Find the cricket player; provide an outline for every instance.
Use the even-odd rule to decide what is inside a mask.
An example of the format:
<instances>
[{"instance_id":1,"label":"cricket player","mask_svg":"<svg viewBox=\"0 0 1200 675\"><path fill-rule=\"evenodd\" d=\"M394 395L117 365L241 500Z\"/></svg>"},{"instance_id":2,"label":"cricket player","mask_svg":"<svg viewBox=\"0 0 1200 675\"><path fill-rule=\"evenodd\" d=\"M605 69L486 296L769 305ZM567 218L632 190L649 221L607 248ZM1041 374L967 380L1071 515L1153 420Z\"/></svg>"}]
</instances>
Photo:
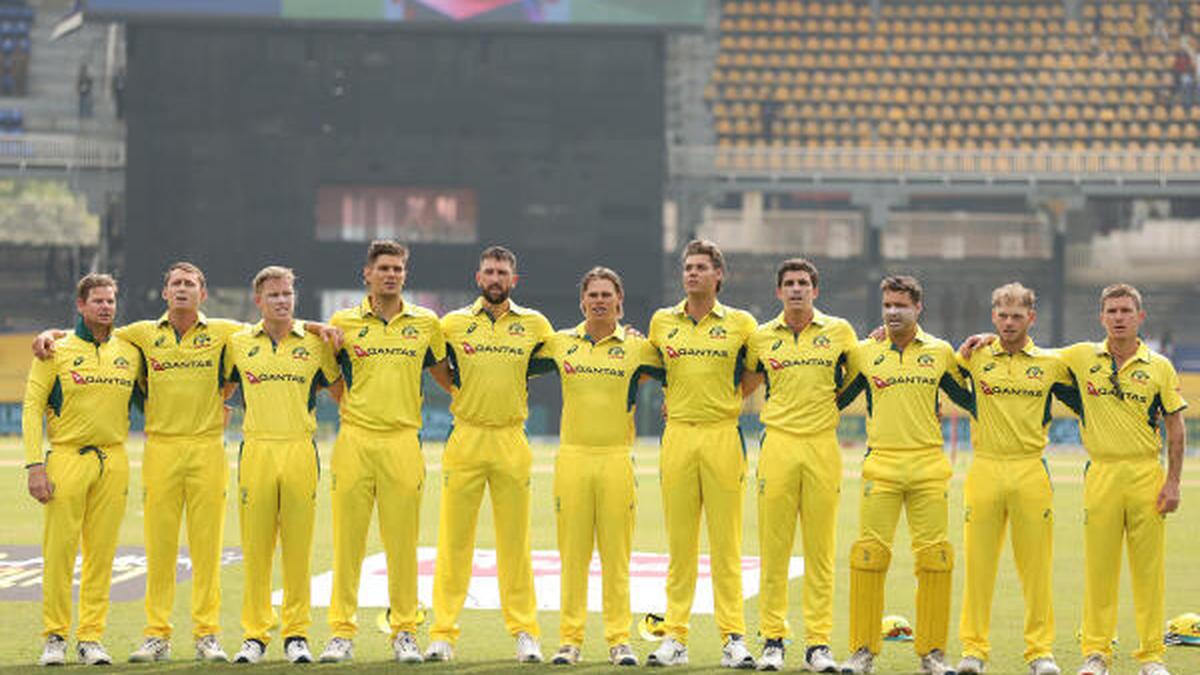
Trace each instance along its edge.
<instances>
[{"instance_id":1,"label":"cricket player","mask_svg":"<svg viewBox=\"0 0 1200 675\"><path fill-rule=\"evenodd\" d=\"M832 630L836 523L841 483L841 453L836 434L839 417L835 394L843 387L846 361L858 342L851 326L845 320L824 314L813 306L820 290L818 269L808 260L793 258L780 263L776 275L776 296L783 308L776 318L760 326L748 342L745 388L747 395L765 380L768 394L760 418L765 428L757 473L760 550L763 570L760 597L760 630L766 642L758 663L758 670L772 671L784 668L785 639L790 637L787 619L790 560L798 516L801 524L804 558L803 613L806 633L805 670L828 673L839 671L830 649Z\"/></svg>"},{"instance_id":2,"label":"cricket player","mask_svg":"<svg viewBox=\"0 0 1200 675\"><path fill-rule=\"evenodd\" d=\"M312 662L306 634L310 626L310 564L319 463L315 441L316 421L314 412L317 390L340 378L332 350L319 336L307 333L294 316L294 273L286 267L268 266L253 278L254 298L263 320L231 336L225 349L223 374L230 387L240 383L245 412L238 466L238 499L245 572L241 623L245 640L233 661L253 664L261 660L277 620L271 605L271 575L276 539L281 542L283 578L282 633L286 658L295 664Z\"/></svg>"},{"instance_id":3,"label":"cricket player","mask_svg":"<svg viewBox=\"0 0 1200 675\"><path fill-rule=\"evenodd\" d=\"M76 556L82 540L82 564L76 637L79 661L88 665L111 664L111 658L99 641L106 626L113 563L121 520L124 514L130 467L124 445L129 431L129 408L140 399L139 380L144 376L142 356L134 345L111 335L116 309L117 284L110 275L89 273L77 284L76 307L79 318L73 335L60 339L52 359L33 359L23 402L22 432L29 493L46 507L43 545L43 634L46 639L39 665L65 665L68 636L72 620L72 589ZM51 448L44 451L43 419Z\"/></svg>"},{"instance_id":4,"label":"cricket player","mask_svg":"<svg viewBox=\"0 0 1200 675\"><path fill-rule=\"evenodd\" d=\"M439 369L438 381L449 382L444 340L436 313L405 301L401 295L408 269L409 250L398 242L372 241L362 275L369 294L358 307L337 312L329 322L344 333L345 340L337 355L343 378L332 389L339 390L341 423L331 462L331 481L334 539L333 587L328 616L333 636L319 658L323 663L351 660L354 640L358 629L356 615L361 567L372 513L377 507L387 563L392 646L396 660L409 664L423 661L415 636L417 625L417 548L425 470L418 434L421 427L422 371L427 368Z\"/></svg>"},{"instance_id":5,"label":"cricket player","mask_svg":"<svg viewBox=\"0 0 1200 675\"><path fill-rule=\"evenodd\" d=\"M1006 526L1010 524L1013 553L1025 600L1024 632L1026 648L1023 656L1031 675L1059 675L1053 654L1054 627L1052 566L1054 514L1051 478L1044 455L1053 394L1078 411L1078 391L1066 365L1056 353L1038 348L1027 333L1036 320L1035 293L1019 283L1009 283L992 292L992 320L1000 340L960 361L974 379L977 413L971 421L973 457L967 473L964 494L965 589L959 630L964 652L956 670L959 675L983 674L990 652L989 633L993 594Z\"/></svg>"},{"instance_id":6,"label":"cricket player","mask_svg":"<svg viewBox=\"0 0 1200 675\"><path fill-rule=\"evenodd\" d=\"M438 551L433 594L434 621L425 660L447 661L453 658L453 646L461 632L456 621L465 601L471 577L477 516L485 487L490 491L495 521L499 591L506 630L516 639L516 657L521 662L541 662L530 544L530 500L532 453L522 426L528 414L527 385L530 361L537 348L554 332L549 321L539 312L519 306L509 297L518 280L516 256L505 247L493 246L483 250L475 277L481 296L471 305L446 314L441 323L453 377L451 410L455 424L444 450L438 536Z\"/></svg>"},{"instance_id":7,"label":"cricket player","mask_svg":"<svg viewBox=\"0 0 1200 675\"><path fill-rule=\"evenodd\" d=\"M554 492L558 542L562 567L560 646L551 663L570 666L579 662L587 612L588 580L593 549L598 549L602 568L604 632L612 665L634 666L639 662L629 643L631 626L629 572L633 530L636 518L636 488L632 452L635 437L634 412L639 381L647 376L662 377L662 364L657 350L643 337L634 334L618 322L623 313L623 284L618 274L608 268L596 267L585 274L580 283L583 323L550 336L535 356L534 369L558 372L562 386L561 444L555 463Z\"/></svg>"},{"instance_id":8,"label":"cricket player","mask_svg":"<svg viewBox=\"0 0 1200 675\"><path fill-rule=\"evenodd\" d=\"M664 641L646 660L650 666L686 665L689 621L697 577L700 517L703 509L708 529L717 628L724 641L721 660L722 667L753 668L756 662L746 647L741 572L742 515L746 459L738 418L742 407L740 383L745 364L746 343L758 327L752 314L724 306L716 300L724 275L724 257L716 244L698 239L689 243L682 254L683 282L687 297L677 305L658 310L651 319L649 338L662 356L665 367L667 419L662 441L660 473L669 553Z\"/></svg>"},{"instance_id":9,"label":"cricket player","mask_svg":"<svg viewBox=\"0 0 1200 675\"><path fill-rule=\"evenodd\" d=\"M924 332L917 322L922 309L922 286L910 276L888 276L881 283L883 316L887 341L863 340L848 358L849 384L837 399L843 408L861 392L866 391L868 451L862 465L863 480L859 538L851 547L850 648L853 653L841 670L850 673L869 673L880 650L885 581L891 558L891 546L902 509L907 513L917 576L915 646L923 673L949 675L955 671L945 663L944 651L948 635L954 551L947 539L947 494L952 467L944 452L939 413L939 390L973 415L974 402L967 373L958 366L955 353L947 343Z\"/></svg>"},{"instance_id":10,"label":"cricket player","mask_svg":"<svg viewBox=\"0 0 1200 675\"><path fill-rule=\"evenodd\" d=\"M1084 471L1085 588L1081 648L1084 659L1078 675L1107 675L1112 656L1112 641L1116 634L1117 600L1122 548L1128 545L1139 646L1132 654L1141 664L1140 675L1167 675L1162 628L1164 621L1164 543L1165 517L1179 507L1181 473L1186 439L1182 411L1188 405L1181 395L1178 376L1169 360L1150 350L1139 337L1139 329L1146 317L1139 290L1127 284L1113 284L1101 291L1099 319L1106 332L1105 341L1076 343L1059 351L1078 384L1082 405L1081 434L1090 459ZM1167 438L1167 467L1164 472L1160 459L1163 429ZM970 339L963 351L972 347Z\"/></svg>"}]
</instances>

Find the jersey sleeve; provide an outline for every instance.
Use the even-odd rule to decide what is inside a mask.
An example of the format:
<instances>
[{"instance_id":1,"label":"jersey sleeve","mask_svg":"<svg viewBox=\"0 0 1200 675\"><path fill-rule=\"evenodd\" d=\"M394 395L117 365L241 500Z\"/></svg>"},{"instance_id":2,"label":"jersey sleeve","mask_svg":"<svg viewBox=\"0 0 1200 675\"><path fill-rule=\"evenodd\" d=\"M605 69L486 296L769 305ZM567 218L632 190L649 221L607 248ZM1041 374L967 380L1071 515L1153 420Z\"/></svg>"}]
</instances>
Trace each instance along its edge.
<instances>
[{"instance_id":1,"label":"jersey sleeve","mask_svg":"<svg viewBox=\"0 0 1200 675\"><path fill-rule=\"evenodd\" d=\"M1082 418L1082 401L1077 381L1071 370L1059 354L1054 354L1054 361L1055 367L1053 381L1051 385L1051 394L1078 416Z\"/></svg>"},{"instance_id":2,"label":"jersey sleeve","mask_svg":"<svg viewBox=\"0 0 1200 675\"><path fill-rule=\"evenodd\" d=\"M427 351L425 358L425 367L432 366L446 358L446 342L440 321L434 316L430 318L429 324L430 336Z\"/></svg>"},{"instance_id":3,"label":"jersey sleeve","mask_svg":"<svg viewBox=\"0 0 1200 675\"><path fill-rule=\"evenodd\" d=\"M761 356L763 339L757 331L747 340L746 347L745 367L748 372L758 372L762 371Z\"/></svg>"},{"instance_id":4,"label":"jersey sleeve","mask_svg":"<svg viewBox=\"0 0 1200 675\"><path fill-rule=\"evenodd\" d=\"M228 340L222 350L221 355L221 374L223 383L239 382L240 378L237 371L234 355L235 353L234 348L235 346L232 340Z\"/></svg>"},{"instance_id":5,"label":"jersey sleeve","mask_svg":"<svg viewBox=\"0 0 1200 675\"><path fill-rule=\"evenodd\" d=\"M867 386L867 380L862 371L861 361L863 350L862 342L854 344L846 353L845 372L843 380L844 384L837 394L837 403L839 410L848 406Z\"/></svg>"},{"instance_id":6,"label":"jersey sleeve","mask_svg":"<svg viewBox=\"0 0 1200 675\"><path fill-rule=\"evenodd\" d=\"M1159 394L1163 411L1167 414L1173 414L1182 410L1187 407L1187 403L1181 394L1181 384L1176 370L1171 362L1163 357L1160 362L1163 373L1162 384Z\"/></svg>"},{"instance_id":7,"label":"jersey sleeve","mask_svg":"<svg viewBox=\"0 0 1200 675\"><path fill-rule=\"evenodd\" d=\"M530 360L527 372L527 377L536 377L557 371L556 355L561 341L559 334L551 334L536 346Z\"/></svg>"},{"instance_id":8,"label":"jersey sleeve","mask_svg":"<svg viewBox=\"0 0 1200 675\"><path fill-rule=\"evenodd\" d=\"M955 404L975 416L976 412L976 403L970 373L967 367L959 363L957 355L949 344L942 344L943 358L946 365L945 370L939 382L939 388L946 393Z\"/></svg>"},{"instance_id":9,"label":"jersey sleeve","mask_svg":"<svg viewBox=\"0 0 1200 675\"><path fill-rule=\"evenodd\" d=\"M324 380L324 386L331 385L341 377L341 371L335 355L331 346L318 338L315 339L320 356L320 373Z\"/></svg>"},{"instance_id":10,"label":"jersey sleeve","mask_svg":"<svg viewBox=\"0 0 1200 675\"><path fill-rule=\"evenodd\" d=\"M45 360L33 359L28 377L23 401L22 432L25 460L26 465L41 463L44 459L44 436L43 421L47 408L51 406L52 393L57 388L61 397L61 389L57 386L57 363L55 357Z\"/></svg>"},{"instance_id":11,"label":"jersey sleeve","mask_svg":"<svg viewBox=\"0 0 1200 675\"><path fill-rule=\"evenodd\" d=\"M638 371L662 382L665 382L665 370L660 351L647 339L641 339L639 341L640 351L639 357L640 362Z\"/></svg>"},{"instance_id":12,"label":"jersey sleeve","mask_svg":"<svg viewBox=\"0 0 1200 675\"><path fill-rule=\"evenodd\" d=\"M834 371L835 389L839 391L849 383L848 371L850 354L854 351L858 341L854 330L850 323L844 320L839 322L838 334L839 344L845 345L837 360Z\"/></svg>"},{"instance_id":13,"label":"jersey sleeve","mask_svg":"<svg viewBox=\"0 0 1200 675\"><path fill-rule=\"evenodd\" d=\"M647 339L655 349L661 349L663 336L663 321L660 312L656 312L651 319L648 331Z\"/></svg>"}]
</instances>

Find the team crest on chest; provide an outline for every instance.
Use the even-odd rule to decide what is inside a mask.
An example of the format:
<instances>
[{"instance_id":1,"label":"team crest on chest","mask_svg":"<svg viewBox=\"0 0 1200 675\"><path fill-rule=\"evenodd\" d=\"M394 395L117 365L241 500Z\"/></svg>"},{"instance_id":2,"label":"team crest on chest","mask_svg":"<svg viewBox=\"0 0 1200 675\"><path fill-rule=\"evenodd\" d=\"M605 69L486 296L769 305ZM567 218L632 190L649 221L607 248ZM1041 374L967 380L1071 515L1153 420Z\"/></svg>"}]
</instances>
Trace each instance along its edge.
<instances>
[{"instance_id":1,"label":"team crest on chest","mask_svg":"<svg viewBox=\"0 0 1200 675\"><path fill-rule=\"evenodd\" d=\"M1150 375L1146 371L1138 369L1133 371L1130 376L1133 381L1138 384L1143 385L1147 384L1150 380Z\"/></svg>"},{"instance_id":2,"label":"team crest on chest","mask_svg":"<svg viewBox=\"0 0 1200 675\"><path fill-rule=\"evenodd\" d=\"M931 355L927 354L923 354L917 357L917 366L925 368L932 368L935 362L935 358Z\"/></svg>"},{"instance_id":3,"label":"team crest on chest","mask_svg":"<svg viewBox=\"0 0 1200 675\"><path fill-rule=\"evenodd\" d=\"M525 334L525 329L522 323L512 323L508 328L508 334L514 336L519 336Z\"/></svg>"},{"instance_id":4,"label":"team crest on chest","mask_svg":"<svg viewBox=\"0 0 1200 675\"><path fill-rule=\"evenodd\" d=\"M813 338L812 343L813 347L820 349L825 349L829 347L831 343L831 341L827 335L819 334Z\"/></svg>"},{"instance_id":5,"label":"team crest on chest","mask_svg":"<svg viewBox=\"0 0 1200 675\"><path fill-rule=\"evenodd\" d=\"M212 338L208 334L202 333L197 335L193 339L193 347L198 349L212 345Z\"/></svg>"},{"instance_id":6,"label":"team crest on chest","mask_svg":"<svg viewBox=\"0 0 1200 675\"><path fill-rule=\"evenodd\" d=\"M620 346L616 346L609 348L608 353L609 358L614 359L624 359L625 355L625 350Z\"/></svg>"},{"instance_id":7,"label":"team crest on chest","mask_svg":"<svg viewBox=\"0 0 1200 675\"><path fill-rule=\"evenodd\" d=\"M115 367L123 369L128 369L129 365L130 365L128 360L121 356L119 356L114 359L113 364Z\"/></svg>"},{"instance_id":8,"label":"team crest on chest","mask_svg":"<svg viewBox=\"0 0 1200 675\"><path fill-rule=\"evenodd\" d=\"M727 335L727 330L722 326L718 325L711 328L708 333L709 337L713 339L722 340L726 339Z\"/></svg>"},{"instance_id":9,"label":"team crest on chest","mask_svg":"<svg viewBox=\"0 0 1200 675\"><path fill-rule=\"evenodd\" d=\"M1043 369L1036 365L1030 367L1026 369L1025 374L1027 378L1041 380L1044 374Z\"/></svg>"},{"instance_id":10,"label":"team crest on chest","mask_svg":"<svg viewBox=\"0 0 1200 675\"><path fill-rule=\"evenodd\" d=\"M410 339L408 340L416 339L420 333L419 329L412 325L408 325L401 330L401 334L404 339Z\"/></svg>"},{"instance_id":11,"label":"team crest on chest","mask_svg":"<svg viewBox=\"0 0 1200 675\"><path fill-rule=\"evenodd\" d=\"M292 357L297 360L307 361L311 355L309 351L305 347L301 346L293 349L291 353Z\"/></svg>"}]
</instances>

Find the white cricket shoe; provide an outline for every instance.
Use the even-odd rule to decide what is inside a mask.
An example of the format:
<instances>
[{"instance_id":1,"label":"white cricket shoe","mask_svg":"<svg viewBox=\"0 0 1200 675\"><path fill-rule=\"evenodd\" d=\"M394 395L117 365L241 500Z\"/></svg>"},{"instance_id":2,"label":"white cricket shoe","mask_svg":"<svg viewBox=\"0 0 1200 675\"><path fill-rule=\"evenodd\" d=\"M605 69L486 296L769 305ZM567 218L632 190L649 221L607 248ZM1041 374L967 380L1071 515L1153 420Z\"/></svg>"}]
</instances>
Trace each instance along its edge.
<instances>
[{"instance_id":1,"label":"white cricket shoe","mask_svg":"<svg viewBox=\"0 0 1200 675\"><path fill-rule=\"evenodd\" d=\"M67 643L62 637L56 634L52 634L47 637L43 651L38 661L39 666L54 666L65 665L66 659Z\"/></svg>"},{"instance_id":2,"label":"white cricket shoe","mask_svg":"<svg viewBox=\"0 0 1200 675\"><path fill-rule=\"evenodd\" d=\"M1108 675L1108 668L1104 658L1101 654L1095 653L1087 656L1078 671L1078 675Z\"/></svg>"},{"instance_id":3,"label":"white cricket shoe","mask_svg":"<svg viewBox=\"0 0 1200 675\"><path fill-rule=\"evenodd\" d=\"M326 645L318 660L323 663L335 663L349 661L353 659L353 641L342 637L333 637Z\"/></svg>"},{"instance_id":4,"label":"white cricket shoe","mask_svg":"<svg viewBox=\"0 0 1200 675\"><path fill-rule=\"evenodd\" d=\"M196 657L197 660L208 662L227 662L228 658L219 641L216 635L209 634L198 638L195 643Z\"/></svg>"},{"instance_id":5,"label":"white cricket shoe","mask_svg":"<svg viewBox=\"0 0 1200 675\"><path fill-rule=\"evenodd\" d=\"M731 634L727 637L723 647L720 665L725 668L750 669L755 669L755 659L749 651L742 636L738 634Z\"/></svg>"},{"instance_id":6,"label":"white cricket shoe","mask_svg":"<svg viewBox=\"0 0 1200 675\"><path fill-rule=\"evenodd\" d=\"M169 660L170 654L170 645L168 641L158 637L147 637L139 648L131 653L128 660L132 663L144 663Z\"/></svg>"},{"instance_id":7,"label":"white cricket shoe","mask_svg":"<svg viewBox=\"0 0 1200 675\"><path fill-rule=\"evenodd\" d=\"M771 638L766 640L761 654L758 660L757 667L758 671L778 671L784 669L785 649L782 639L776 638Z\"/></svg>"},{"instance_id":8,"label":"white cricket shoe","mask_svg":"<svg viewBox=\"0 0 1200 675\"><path fill-rule=\"evenodd\" d=\"M612 665L623 666L638 666L638 659L636 654L628 644L623 643L613 646L609 651L609 660Z\"/></svg>"},{"instance_id":9,"label":"white cricket shoe","mask_svg":"<svg viewBox=\"0 0 1200 675\"><path fill-rule=\"evenodd\" d=\"M305 637L294 637L285 639L285 645L284 649L285 655L289 662L294 663L312 663L313 657Z\"/></svg>"},{"instance_id":10,"label":"white cricket shoe","mask_svg":"<svg viewBox=\"0 0 1200 675\"><path fill-rule=\"evenodd\" d=\"M944 653L939 649L933 649L928 653L921 657L920 667L922 673L926 673L930 675L955 675L955 670L946 663Z\"/></svg>"},{"instance_id":11,"label":"white cricket shoe","mask_svg":"<svg viewBox=\"0 0 1200 675\"><path fill-rule=\"evenodd\" d=\"M804 669L812 672L823 673L836 673L840 671L837 663L833 657L830 648L825 645L816 645L808 648L805 655Z\"/></svg>"},{"instance_id":12,"label":"white cricket shoe","mask_svg":"<svg viewBox=\"0 0 1200 675\"><path fill-rule=\"evenodd\" d=\"M395 658L398 662L409 664L422 663L424 659L418 646L414 634L407 631L400 631L392 642L392 647Z\"/></svg>"},{"instance_id":13,"label":"white cricket shoe","mask_svg":"<svg viewBox=\"0 0 1200 675\"><path fill-rule=\"evenodd\" d=\"M242 663L253 664L261 661L265 653L265 644L258 640L254 639L245 639L239 650L235 655L233 659L234 663Z\"/></svg>"},{"instance_id":14,"label":"white cricket shoe","mask_svg":"<svg viewBox=\"0 0 1200 675\"><path fill-rule=\"evenodd\" d=\"M964 656L957 665L956 672L960 675L980 675L985 672L985 664L983 660L974 656Z\"/></svg>"},{"instance_id":15,"label":"white cricket shoe","mask_svg":"<svg viewBox=\"0 0 1200 675\"><path fill-rule=\"evenodd\" d=\"M77 643L77 652L80 662L86 665L111 665L112 661L111 657L100 643L96 641L82 641Z\"/></svg>"},{"instance_id":16,"label":"white cricket shoe","mask_svg":"<svg viewBox=\"0 0 1200 675\"><path fill-rule=\"evenodd\" d=\"M688 652L686 646L672 637L665 637L659 647L648 655L646 661L647 665L652 667L686 665L688 661Z\"/></svg>"},{"instance_id":17,"label":"white cricket shoe","mask_svg":"<svg viewBox=\"0 0 1200 675\"><path fill-rule=\"evenodd\" d=\"M848 675L868 675L873 672L873 667L875 655L866 647L859 647L841 667L841 672Z\"/></svg>"},{"instance_id":18,"label":"white cricket shoe","mask_svg":"<svg viewBox=\"0 0 1200 675\"><path fill-rule=\"evenodd\" d=\"M563 644L559 648L551 660L551 665L574 665L579 663L581 657L579 648L575 645Z\"/></svg>"},{"instance_id":19,"label":"white cricket shoe","mask_svg":"<svg viewBox=\"0 0 1200 675\"><path fill-rule=\"evenodd\" d=\"M1144 663L1139 671L1139 675L1170 675L1164 664L1157 662L1147 662L1149 663Z\"/></svg>"},{"instance_id":20,"label":"white cricket shoe","mask_svg":"<svg viewBox=\"0 0 1200 675\"><path fill-rule=\"evenodd\" d=\"M1029 662L1029 675L1061 675L1061 670L1052 657L1042 657Z\"/></svg>"},{"instance_id":21,"label":"white cricket shoe","mask_svg":"<svg viewBox=\"0 0 1200 675\"><path fill-rule=\"evenodd\" d=\"M429 643L424 655L425 661L436 662L447 662L453 660L454 654L453 649L449 642L441 640L436 640Z\"/></svg>"},{"instance_id":22,"label":"white cricket shoe","mask_svg":"<svg viewBox=\"0 0 1200 675\"><path fill-rule=\"evenodd\" d=\"M516 658L518 662L525 663L541 663L543 659L538 640L527 632L521 630L516 637Z\"/></svg>"}]
</instances>

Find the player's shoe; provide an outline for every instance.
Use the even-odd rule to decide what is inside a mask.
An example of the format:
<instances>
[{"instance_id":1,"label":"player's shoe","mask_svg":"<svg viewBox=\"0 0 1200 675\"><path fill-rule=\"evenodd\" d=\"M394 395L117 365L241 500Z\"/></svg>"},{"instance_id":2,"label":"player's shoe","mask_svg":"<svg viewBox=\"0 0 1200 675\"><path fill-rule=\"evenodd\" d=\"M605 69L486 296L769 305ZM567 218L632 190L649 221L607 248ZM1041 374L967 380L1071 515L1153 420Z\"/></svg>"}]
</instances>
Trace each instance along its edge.
<instances>
[{"instance_id":1,"label":"player's shoe","mask_svg":"<svg viewBox=\"0 0 1200 675\"><path fill-rule=\"evenodd\" d=\"M265 644L257 639L245 639L239 650L235 655L233 661L235 663L255 664L262 660L265 653Z\"/></svg>"},{"instance_id":2,"label":"player's shoe","mask_svg":"<svg viewBox=\"0 0 1200 675\"><path fill-rule=\"evenodd\" d=\"M449 642L441 640L436 640L429 643L424 655L425 660L431 662L447 662L453 660L454 656L453 649Z\"/></svg>"},{"instance_id":3,"label":"player's shoe","mask_svg":"<svg viewBox=\"0 0 1200 675\"><path fill-rule=\"evenodd\" d=\"M956 668L957 675L982 675L985 671L985 664L983 660L977 657L968 655L963 657L958 664Z\"/></svg>"},{"instance_id":4,"label":"player's shoe","mask_svg":"<svg viewBox=\"0 0 1200 675\"><path fill-rule=\"evenodd\" d=\"M289 662L294 663L312 663L313 657L305 637L299 636L285 638L284 647L285 655Z\"/></svg>"},{"instance_id":5,"label":"player's shoe","mask_svg":"<svg viewBox=\"0 0 1200 675\"><path fill-rule=\"evenodd\" d=\"M785 656L785 647L782 639L778 638L770 638L765 641L764 647L758 660L757 667L758 671L778 671L783 669Z\"/></svg>"},{"instance_id":6,"label":"player's shoe","mask_svg":"<svg viewBox=\"0 0 1200 675\"><path fill-rule=\"evenodd\" d=\"M329 641L319 657L319 661L323 663L336 663L349 661L353 659L353 641L349 639L340 637L333 637Z\"/></svg>"},{"instance_id":7,"label":"player's shoe","mask_svg":"<svg viewBox=\"0 0 1200 675\"><path fill-rule=\"evenodd\" d=\"M132 663L145 663L169 660L170 654L170 645L168 641L158 637L147 637L139 648L130 654L128 660Z\"/></svg>"},{"instance_id":8,"label":"player's shoe","mask_svg":"<svg viewBox=\"0 0 1200 675\"><path fill-rule=\"evenodd\" d=\"M939 649L933 649L928 653L921 657L920 664L921 672L931 675L955 675L955 670L946 663L944 653Z\"/></svg>"},{"instance_id":9,"label":"player's shoe","mask_svg":"<svg viewBox=\"0 0 1200 675\"><path fill-rule=\"evenodd\" d=\"M1099 654L1095 653L1087 656L1076 675L1108 675L1108 668L1104 657Z\"/></svg>"},{"instance_id":10,"label":"player's shoe","mask_svg":"<svg viewBox=\"0 0 1200 675\"><path fill-rule=\"evenodd\" d=\"M830 648L825 645L816 645L808 647L806 651L803 667L810 672L825 673L835 673L839 672L839 667L832 655Z\"/></svg>"},{"instance_id":11,"label":"player's shoe","mask_svg":"<svg viewBox=\"0 0 1200 675\"><path fill-rule=\"evenodd\" d=\"M56 666L65 665L66 659L67 643L62 637L56 634L52 634L47 637L43 651L38 661L39 666Z\"/></svg>"},{"instance_id":12,"label":"player's shoe","mask_svg":"<svg viewBox=\"0 0 1200 675\"><path fill-rule=\"evenodd\" d=\"M228 658L219 641L216 635L211 634L199 637L195 643L196 659L201 661L210 662L227 662Z\"/></svg>"},{"instance_id":13,"label":"player's shoe","mask_svg":"<svg viewBox=\"0 0 1200 675\"><path fill-rule=\"evenodd\" d=\"M665 637L659 647L648 655L646 661L647 666L656 667L684 665L688 664L688 654L687 647L672 637Z\"/></svg>"},{"instance_id":14,"label":"player's shoe","mask_svg":"<svg viewBox=\"0 0 1200 675\"><path fill-rule=\"evenodd\" d=\"M574 665L580 662L580 650L577 646L568 644L562 644L550 661L552 665Z\"/></svg>"},{"instance_id":15,"label":"player's shoe","mask_svg":"<svg viewBox=\"0 0 1200 675\"><path fill-rule=\"evenodd\" d=\"M77 643L77 652L80 662L86 665L111 665L112 661L111 657L100 643L96 641L81 641Z\"/></svg>"},{"instance_id":16,"label":"player's shoe","mask_svg":"<svg viewBox=\"0 0 1200 675\"><path fill-rule=\"evenodd\" d=\"M1139 675L1170 675L1164 664L1157 662L1149 662L1142 665L1139 671Z\"/></svg>"},{"instance_id":17,"label":"player's shoe","mask_svg":"<svg viewBox=\"0 0 1200 675\"><path fill-rule=\"evenodd\" d=\"M516 658L518 662L525 663L541 663L543 659L538 640L526 631L520 631L516 637Z\"/></svg>"},{"instance_id":18,"label":"player's shoe","mask_svg":"<svg viewBox=\"0 0 1200 675\"><path fill-rule=\"evenodd\" d=\"M612 665L623 666L638 666L638 659L636 654L628 644L623 643L613 646L609 651L609 661Z\"/></svg>"},{"instance_id":19,"label":"player's shoe","mask_svg":"<svg viewBox=\"0 0 1200 675\"><path fill-rule=\"evenodd\" d=\"M741 669L755 669L755 660L746 646L743 636L736 634L731 634L727 637L722 650L722 654L720 662L721 667Z\"/></svg>"},{"instance_id":20,"label":"player's shoe","mask_svg":"<svg viewBox=\"0 0 1200 675\"><path fill-rule=\"evenodd\" d=\"M873 672L874 662L875 655L866 647L860 647L841 666L841 672L848 675L868 675Z\"/></svg>"},{"instance_id":21,"label":"player's shoe","mask_svg":"<svg viewBox=\"0 0 1200 675\"><path fill-rule=\"evenodd\" d=\"M392 642L392 647L395 658L398 662L409 664L422 663L424 660L413 633L408 631L400 631Z\"/></svg>"},{"instance_id":22,"label":"player's shoe","mask_svg":"<svg viewBox=\"0 0 1200 675\"><path fill-rule=\"evenodd\" d=\"M1035 659L1029 663L1029 675L1061 675L1061 670L1052 657L1043 657Z\"/></svg>"}]
</instances>

